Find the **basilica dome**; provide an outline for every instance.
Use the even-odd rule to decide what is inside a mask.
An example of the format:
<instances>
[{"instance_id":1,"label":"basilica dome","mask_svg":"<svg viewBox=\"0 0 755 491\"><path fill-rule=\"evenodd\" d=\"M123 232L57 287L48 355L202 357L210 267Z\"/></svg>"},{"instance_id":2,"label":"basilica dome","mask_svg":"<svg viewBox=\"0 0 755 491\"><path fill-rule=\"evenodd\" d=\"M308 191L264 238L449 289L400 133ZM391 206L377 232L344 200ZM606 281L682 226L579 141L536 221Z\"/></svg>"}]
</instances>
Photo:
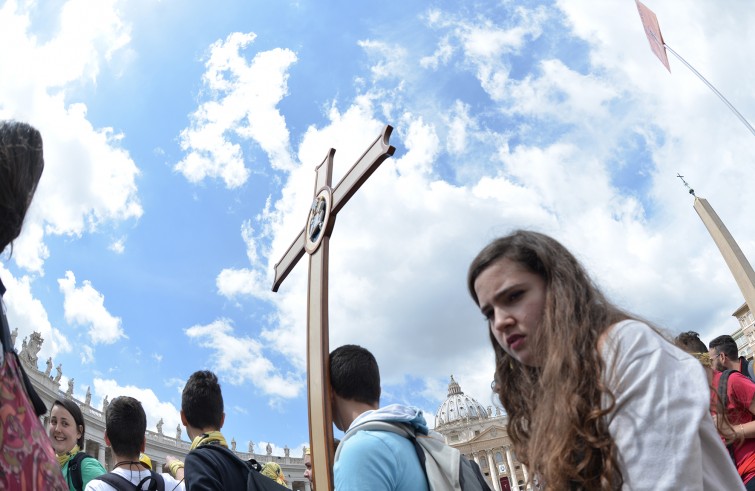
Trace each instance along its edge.
<instances>
[{"instance_id":1,"label":"basilica dome","mask_svg":"<svg viewBox=\"0 0 755 491\"><path fill-rule=\"evenodd\" d=\"M471 397L464 394L459 385L452 376L448 388L448 395L446 400L441 404L436 413L435 424L436 429L443 426L453 424L459 422L469 422L485 420L489 418L488 412L481 404Z\"/></svg>"}]
</instances>

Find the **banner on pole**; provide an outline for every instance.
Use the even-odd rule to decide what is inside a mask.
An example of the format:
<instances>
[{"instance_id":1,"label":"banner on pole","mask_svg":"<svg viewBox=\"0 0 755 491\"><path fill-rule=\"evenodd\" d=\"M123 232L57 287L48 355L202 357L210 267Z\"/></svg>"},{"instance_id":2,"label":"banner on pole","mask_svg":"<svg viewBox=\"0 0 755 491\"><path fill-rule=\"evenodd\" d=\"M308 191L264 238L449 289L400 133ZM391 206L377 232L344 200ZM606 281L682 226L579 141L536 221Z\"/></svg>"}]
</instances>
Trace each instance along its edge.
<instances>
[{"instance_id":1,"label":"banner on pole","mask_svg":"<svg viewBox=\"0 0 755 491\"><path fill-rule=\"evenodd\" d=\"M670 67L663 39L656 15L646 6L638 0L636 2L643 26L653 52L667 69L670 73Z\"/></svg>"}]
</instances>

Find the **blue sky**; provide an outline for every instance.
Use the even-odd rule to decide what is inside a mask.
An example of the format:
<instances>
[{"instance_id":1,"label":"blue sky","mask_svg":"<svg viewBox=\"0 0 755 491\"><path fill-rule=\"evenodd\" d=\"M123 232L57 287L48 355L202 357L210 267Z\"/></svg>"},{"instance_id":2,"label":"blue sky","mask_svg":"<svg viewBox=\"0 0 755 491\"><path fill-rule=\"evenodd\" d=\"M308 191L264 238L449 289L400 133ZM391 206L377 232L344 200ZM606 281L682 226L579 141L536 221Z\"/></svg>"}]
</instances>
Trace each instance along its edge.
<instances>
[{"instance_id":1,"label":"blue sky","mask_svg":"<svg viewBox=\"0 0 755 491\"><path fill-rule=\"evenodd\" d=\"M90 385L96 407L105 396L133 395L144 401L151 429L161 417L169 435L179 422L180 389L193 370L209 368L221 376L227 409L225 434L245 450L249 439L280 454L287 445L297 457L308 437L305 386L306 262L300 263L276 295L271 292L272 268L303 225L312 192L315 169L331 146L335 148L334 184L387 123L395 127L391 142L397 149L339 214L331 245L331 346L359 343L374 351L382 368L385 403L410 403L426 409L431 424L452 373L465 391L487 406L493 363L484 323L464 289L467 263L488 240L519 227L549 232L573 249L614 301L674 332L697 329L706 340L738 326L730 314L744 301L676 175L678 171L716 208L749 258L755 254L755 224L750 218L753 171L752 135L698 79L672 57L670 74L650 52L634 1L478 2L242 2L73 0L57 2L0 2L0 118L28 121L43 131L46 169L22 235L0 264L11 325L19 328L18 344L35 329L45 338L40 365L50 356L74 382L80 400ZM704 74L751 122L755 117L752 74L755 13L744 0L729 1L724 11L712 0L690 0L679 10L677 2L647 0L658 17L666 42Z\"/></svg>"}]
</instances>

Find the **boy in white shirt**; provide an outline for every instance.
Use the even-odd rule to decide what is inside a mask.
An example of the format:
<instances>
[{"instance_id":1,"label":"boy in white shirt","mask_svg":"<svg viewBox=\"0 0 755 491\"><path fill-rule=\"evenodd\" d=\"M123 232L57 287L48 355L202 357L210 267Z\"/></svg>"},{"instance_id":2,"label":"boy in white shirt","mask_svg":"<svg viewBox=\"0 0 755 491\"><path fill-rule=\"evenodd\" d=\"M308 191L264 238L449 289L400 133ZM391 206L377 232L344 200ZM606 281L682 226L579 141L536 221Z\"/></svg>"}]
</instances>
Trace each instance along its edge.
<instances>
[{"instance_id":1,"label":"boy in white shirt","mask_svg":"<svg viewBox=\"0 0 755 491\"><path fill-rule=\"evenodd\" d=\"M151 471L144 463L140 462L140 453L144 451L146 442L146 415L140 402L132 397L122 396L114 399L109 405L106 412L105 442L111 447L113 458L116 463L111 473L99 476L87 484L85 491L114 491L136 489L147 490L153 482L156 482L158 491L185 491L184 483L175 479L168 474L159 474Z\"/></svg>"}]
</instances>

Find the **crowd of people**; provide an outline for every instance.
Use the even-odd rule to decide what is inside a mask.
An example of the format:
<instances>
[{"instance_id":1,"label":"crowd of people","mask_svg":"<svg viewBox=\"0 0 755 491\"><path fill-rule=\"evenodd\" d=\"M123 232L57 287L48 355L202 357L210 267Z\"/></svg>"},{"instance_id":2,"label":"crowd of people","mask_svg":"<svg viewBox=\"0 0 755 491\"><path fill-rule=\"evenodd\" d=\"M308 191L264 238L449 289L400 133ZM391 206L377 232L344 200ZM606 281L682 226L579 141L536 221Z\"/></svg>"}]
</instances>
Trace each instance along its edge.
<instances>
[{"instance_id":1,"label":"crowd of people","mask_svg":"<svg viewBox=\"0 0 755 491\"><path fill-rule=\"evenodd\" d=\"M215 374L209 371L197 371L189 377L182 394L181 418L192 441L191 448L184 462L172 456L168 456L164 471L160 473L153 470L151 460L144 453L146 442L146 415L140 401L128 396L117 397L110 402L105 413L105 443L111 448L114 465L109 474L99 461L82 450L85 431L85 423L79 405L67 399L55 400L49 416L48 431L65 482L69 491L107 491L123 489L196 490L245 490L250 480L254 481L255 489L270 491L286 489L286 480L279 465L273 462L257 467L254 463L242 460L231 451L221 431L225 416L221 387ZM123 488L123 482L131 486Z\"/></svg>"},{"instance_id":2,"label":"crowd of people","mask_svg":"<svg viewBox=\"0 0 755 491\"><path fill-rule=\"evenodd\" d=\"M530 231L518 231L489 243L470 263L467 278L469 293L485 319L495 362L494 390L508 416L507 429L518 460L528 468L532 487L551 490L755 489L755 376L752 362L740 357L732 336L719 336L706 347L695 332L685 332L670 341L660 328L612 304L596 286L577 259L562 244L547 235ZM145 449L146 416L140 401L126 396L117 397L107 406L105 437L115 462L109 473L98 460L82 452L85 424L80 408L68 399L55 400L49 413L47 448L36 454L40 461L54 456L61 472L54 477L44 465L35 466L35 477L27 479L19 469L17 481L5 481L6 488L102 491L121 489L124 482L139 489L200 490L287 489L282 469L241 460L229 448L222 431L225 416L220 382L213 372L199 370L190 376L183 390L180 417L192 443L184 462L169 456L164 473L153 470ZM416 491L431 490L431 471L417 442L434 437L419 408L396 404L380 407L381 384L377 360L366 348L349 344L335 349L328 358L333 424L345 434L334 453L333 479L337 490ZM17 237L43 169L41 135L24 123L0 122L0 251ZM488 489L474 462L470 479L479 480L474 489ZM313 479L312 454L305 450L305 477ZM11 353L4 340L4 355Z\"/></svg>"}]
</instances>

